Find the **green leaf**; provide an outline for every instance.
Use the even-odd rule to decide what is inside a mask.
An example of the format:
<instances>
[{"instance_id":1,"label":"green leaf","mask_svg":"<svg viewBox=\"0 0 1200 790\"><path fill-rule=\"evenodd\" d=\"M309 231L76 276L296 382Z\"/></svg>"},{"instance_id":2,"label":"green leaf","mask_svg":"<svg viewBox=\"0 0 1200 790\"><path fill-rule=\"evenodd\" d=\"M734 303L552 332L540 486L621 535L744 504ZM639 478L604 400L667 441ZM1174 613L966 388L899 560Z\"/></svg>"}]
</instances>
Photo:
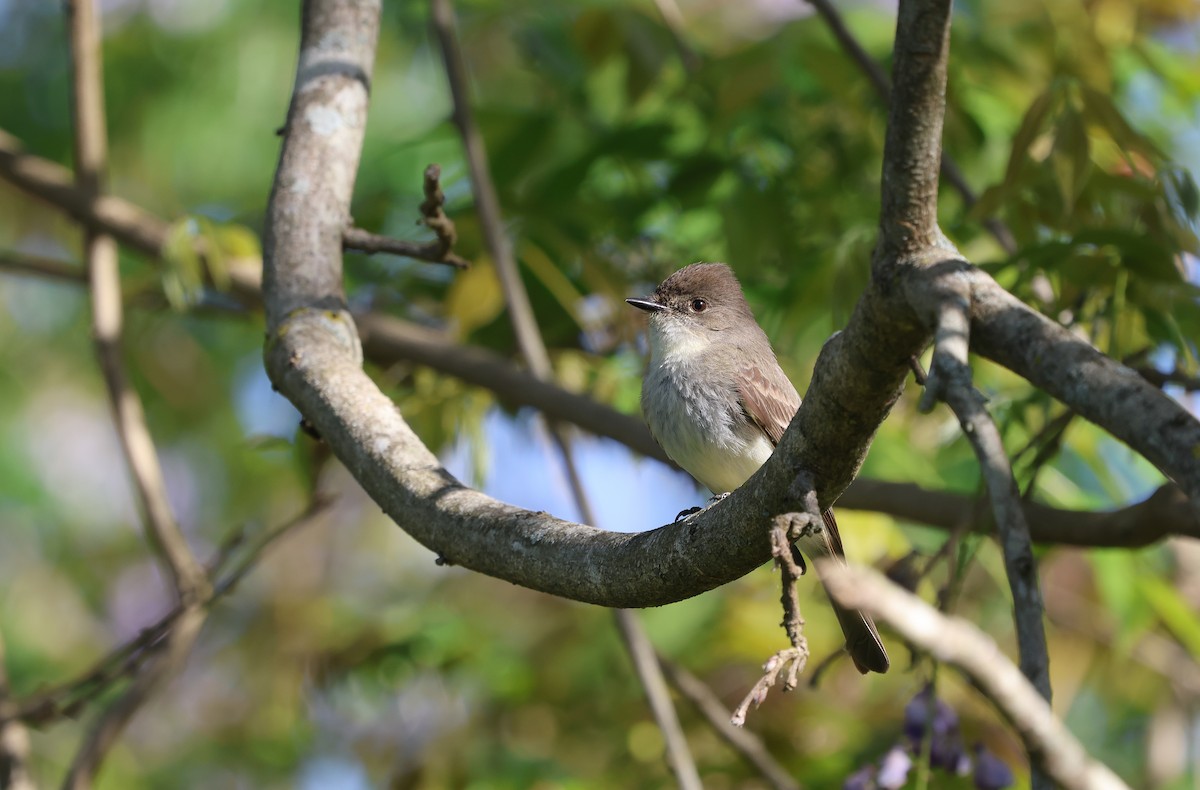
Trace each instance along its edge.
<instances>
[{"instance_id":1,"label":"green leaf","mask_svg":"<svg viewBox=\"0 0 1200 790\"><path fill-rule=\"evenodd\" d=\"M1125 153L1137 153L1152 159L1162 159L1164 155L1160 149L1144 135L1136 131L1128 122L1109 96L1099 91L1080 85L1080 95L1082 102L1082 111L1084 116L1102 128ZM1131 161L1131 167L1136 170Z\"/></svg>"},{"instance_id":2,"label":"green leaf","mask_svg":"<svg viewBox=\"0 0 1200 790\"><path fill-rule=\"evenodd\" d=\"M1005 184L1014 184L1033 144L1043 127L1044 122L1058 99L1060 90L1053 84L1031 103L1012 142L1011 152L1004 179Z\"/></svg>"},{"instance_id":3,"label":"green leaf","mask_svg":"<svg viewBox=\"0 0 1200 790\"><path fill-rule=\"evenodd\" d=\"M1164 168L1160 173L1160 186L1167 211L1167 222L1169 231L1182 248L1194 254L1200 253L1200 190L1192 176L1188 171L1181 167L1172 165Z\"/></svg>"},{"instance_id":4,"label":"green leaf","mask_svg":"<svg viewBox=\"0 0 1200 790\"><path fill-rule=\"evenodd\" d=\"M1136 641L1152 622L1153 611L1136 581L1144 572L1139 567L1135 556L1126 551L1116 550L1091 551L1088 556L1093 568L1093 577L1103 603L1115 619L1115 647L1120 651L1124 651Z\"/></svg>"},{"instance_id":5,"label":"green leaf","mask_svg":"<svg viewBox=\"0 0 1200 790\"><path fill-rule=\"evenodd\" d=\"M1087 180L1091 166L1088 135L1082 119L1078 113L1072 109L1066 109L1062 115L1056 130L1055 144L1050 157L1060 194L1068 213L1072 213Z\"/></svg>"},{"instance_id":6,"label":"green leaf","mask_svg":"<svg viewBox=\"0 0 1200 790\"><path fill-rule=\"evenodd\" d=\"M1156 575L1144 574L1137 579L1138 589L1171 632L1189 652L1194 660L1200 661L1200 618L1191 606L1174 587Z\"/></svg>"},{"instance_id":7,"label":"green leaf","mask_svg":"<svg viewBox=\"0 0 1200 790\"><path fill-rule=\"evenodd\" d=\"M445 303L446 314L456 322L459 336L464 337L474 330L489 323L499 316L504 307L503 295L490 258L481 254L474 260L471 268L457 274L446 296Z\"/></svg>"},{"instance_id":8,"label":"green leaf","mask_svg":"<svg viewBox=\"0 0 1200 790\"><path fill-rule=\"evenodd\" d=\"M172 224L162 251L162 281L164 293L172 307L177 310L184 310L198 300L204 286L204 273L202 261L196 249L197 223L194 218L184 218Z\"/></svg>"},{"instance_id":9,"label":"green leaf","mask_svg":"<svg viewBox=\"0 0 1200 790\"><path fill-rule=\"evenodd\" d=\"M1178 265L1174 252L1163 244L1148 235L1118 228L1104 228L1083 231L1074 237L1073 243L1078 246L1111 247L1119 254L1121 264L1132 272L1148 279L1171 283L1183 282L1183 274Z\"/></svg>"}]
</instances>

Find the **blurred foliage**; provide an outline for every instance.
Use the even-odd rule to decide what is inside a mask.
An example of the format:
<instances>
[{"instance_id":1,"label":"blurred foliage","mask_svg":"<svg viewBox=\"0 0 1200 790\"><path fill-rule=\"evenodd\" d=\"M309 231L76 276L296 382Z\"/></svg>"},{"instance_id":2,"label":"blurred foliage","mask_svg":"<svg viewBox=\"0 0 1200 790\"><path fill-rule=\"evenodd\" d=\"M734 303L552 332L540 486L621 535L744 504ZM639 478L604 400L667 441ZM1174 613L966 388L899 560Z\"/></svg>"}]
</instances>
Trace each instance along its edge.
<instances>
[{"instance_id":1,"label":"blurred foliage","mask_svg":"<svg viewBox=\"0 0 1200 790\"><path fill-rule=\"evenodd\" d=\"M130 303L125 351L162 455L173 500L195 549L207 558L233 529L258 533L304 509L314 477L341 497L330 517L288 538L214 613L186 673L138 716L103 771L101 787L659 787L669 783L660 742L606 613L447 567L386 521L338 467L321 468L261 371L261 324L211 288L232 258L254 257L293 75L298 35L297 5L249 0L125 0L104 5L112 190L176 223L164 262L122 257ZM683 2L684 32L700 59L689 72L653 3L472 0L458 9L482 130L531 299L565 385L636 413L639 382L638 320L620 303L692 260L730 260L788 372L802 386L823 341L845 321L864 282L874 241L885 112L865 79L803 2ZM949 187L941 189L943 226L962 249L1019 296L1113 355L1195 374L1200 320L1196 262L1200 117L1197 6L1184 0L966 0L956 5L945 146L982 196L973 208ZM71 677L165 610L164 586L144 547L90 346L86 301L75 285L1 275L0 299L0 625L12 687L19 696ZM1134 552L1047 549L1041 555L1057 709L1091 749L1138 787L1193 787L1197 768L1160 747L1196 705L1164 666L1195 672L1200 649L1196 547L1181 543ZM476 218L426 5L387 3L353 215L363 228L416 239L423 167L437 161L470 273L384 257L347 256L347 288L354 307L382 309L512 357L513 340ZM882 765L911 727L911 702L935 676L925 661L909 668L893 638L894 671L864 680L839 662L815 689L771 698L748 723L807 787L833 787ZM1141 498L1162 481L1145 462L1008 373L981 362L976 367L1031 497L1068 507L1103 508ZM643 616L659 647L704 677L731 707L754 682L760 662L782 644L775 577L763 570L718 591ZM67 59L58 4L0 0L0 125L38 155L70 164ZM493 397L431 372L398 365L375 373L431 448L473 447L471 465L486 484L500 466L488 456ZM910 391L881 431L864 474L975 494L981 487L973 456L946 412L918 416ZM953 607L1014 651L1007 585L997 547L972 539L921 587L930 598L953 578ZM1003 761L1025 782L1019 743L991 709L950 673L939 673L936 697L953 715L960 751ZM78 230L52 210L0 185L0 247L77 259ZM882 564L942 546L945 534L871 513L840 516L856 559ZM680 712L708 788L763 786L684 703ZM35 770L49 785L61 777L89 717L34 733ZM886 4L845 4L849 24L867 48L886 62L894 23ZM834 647L836 623L806 584L809 639L819 654ZM1008 223L1018 248L1007 254L981 225L989 217ZM596 500L624 500L609 468L592 487ZM215 252L205 273L186 242L197 237ZM553 452L525 453L513 463L555 465ZM951 780L917 765L911 782Z\"/></svg>"}]
</instances>

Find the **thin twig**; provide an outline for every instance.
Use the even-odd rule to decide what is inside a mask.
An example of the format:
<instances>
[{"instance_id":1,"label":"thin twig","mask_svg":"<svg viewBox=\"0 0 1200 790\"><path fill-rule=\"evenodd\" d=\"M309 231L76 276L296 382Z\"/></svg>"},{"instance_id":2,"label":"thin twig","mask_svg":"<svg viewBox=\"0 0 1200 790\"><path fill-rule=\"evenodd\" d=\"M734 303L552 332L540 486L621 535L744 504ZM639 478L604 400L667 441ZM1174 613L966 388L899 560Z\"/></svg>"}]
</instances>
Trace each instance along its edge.
<instances>
[{"instance_id":1,"label":"thin twig","mask_svg":"<svg viewBox=\"0 0 1200 790\"><path fill-rule=\"evenodd\" d=\"M163 651L154 661L139 671L131 686L106 709L87 732L80 750L76 754L63 785L64 790L84 790L91 787L103 760L130 720L156 690L179 671L189 655L206 617L206 612L194 604L187 607L166 639Z\"/></svg>"},{"instance_id":2,"label":"thin twig","mask_svg":"<svg viewBox=\"0 0 1200 790\"><path fill-rule=\"evenodd\" d=\"M121 358L122 304L116 241L112 236L90 229L85 234L84 253L92 304L92 326L95 348L110 399L116 426L139 497L148 541L171 578L178 602L186 609L181 624L172 631L162 656L139 674L131 687L99 716L87 732L64 782L64 787L79 790L91 787L102 761L130 719L162 682L180 670L204 622L205 613L197 604L208 592L207 580L177 524L168 501L162 472L138 395L129 384ZM81 190L94 196L102 193L107 165L107 145L98 11L94 0L69 0L66 5L72 62L71 102L74 124L76 181Z\"/></svg>"},{"instance_id":3,"label":"thin twig","mask_svg":"<svg viewBox=\"0 0 1200 790\"><path fill-rule=\"evenodd\" d=\"M441 47L454 104L454 119L463 140L482 229L500 281L521 355L536 378L551 382L553 373L549 356L502 223L500 207L490 173L485 145L473 118L465 75L466 71L450 0L433 0L433 24ZM701 788L702 784L649 637L634 613L625 609L616 609L613 614L618 631L647 697L651 710L664 738L668 762L680 787L688 790ZM548 427L560 451L575 501L585 523L595 524L596 520L579 475L569 440L559 424L548 420Z\"/></svg>"},{"instance_id":4,"label":"thin twig","mask_svg":"<svg viewBox=\"0 0 1200 790\"><path fill-rule=\"evenodd\" d=\"M80 266L63 261L10 250L0 251L0 271L21 275L64 281L76 284L87 284L87 272Z\"/></svg>"},{"instance_id":5,"label":"thin twig","mask_svg":"<svg viewBox=\"0 0 1200 790\"><path fill-rule=\"evenodd\" d=\"M552 368L514 258L510 241L505 233L498 197L491 177L486 147L474 118L470 101L465 61L457 35L453 8L449 0L432 0L433 27L441 49L453 103L453 118L462 138L480 223L487 247L491 253L505 298L518 346L529 367L539 378L550 379Z\"/></svg>"},{"instance_id":6,"label":"thin twig","mask_svg":"<svg viewBox=\"0 0 1200 790\"><path fill-rule=\"evenodd\" d=\"M779 516L773 521L770 533L773 559L780 571L781 581L781 602L784 613L783 625L791 646L772 655L763 666L763 675L733 712L731 723L736 727L742 727L751 707L757 708L766 698L769 691L785 668L789 670L783 686L784 691L794 690L798 685L799 674L807 664L809 652L803 630L804 620L800 611L796 583L804 572L792 556L795 531L811 528L813 523L822 524L820 515L791 513Z\"/></svg>"},{"instance_id":7,"label":"thin twig","mask_svg":"<svg viewBox=\"0 0 1200 790\"><path fill-rule=\"evenodd\" d=\"M975 451L988 491L1014 603L1014 615L1021 670L1048 703L1051 698L1048 649L1045 636L1044 611L1030 535L1021 505L1021 499L999 430L985 406L984 399L973 386L968 362L970 327L970 296L963 280L951 268L937 278L929 280L928 296L939 300L933 310L935 327L934 355L921 406L929 409L933 399L943 399L959 419L963 432ZM1033 788L1049 787L1051 782L1035 766L1031 779Z\"/></svg>"},{"instance_id":8,"label":"thin twig","mask_svg":"<svg viewBox=\"0 0 1200 790\"><path fill-rule=\"evenodd\" d=\"M435 232L436 241L423 243L411 242L373 233L357 227L348 227L343 232L343 248L371 254L382 252L403 256L427 262L444 264L460 269L468 269L471 263L453 251L457 238L457 232L454 222L443 212L444 196L440 184L440 166L431 163L425 170L423 184L425 199L420 208L422 216L419 222Z\"/></svg>"},{"instance_id":9,"label":"thin twig","mask_svg":"<svg viewBox=\"0 0 1200 790\"><path fill-rule=\"evenodd\" d=\"M1080 743L1053 713L1048 703L1003 653L992 639L966 620L941 614L936 609L869 568L825 562L830 593L845 606L859 608L888 623L904 638L941 661L959 668L1008 720L1022 737L1033 760L1056 782L1068 790L1127 790L1127 786L1108 768L1088 755Z\"/></svg>"},{"instance_id":10,"label":"thin twig","mask_svg":"<svg viewBox=\"0 0 1200 790\"><path fill-rule=\"evenodd\" d=\"M186 607L176 605L172 610L94 663L92 667L74 679L37 693L16 704L6 713L0 713L0 727L13 719L40 726L63 716L75 717L90 703L109 690L113 683L138 671L162 646L186 611ZM217 580L201 605L210 610L226 595L233 591L241 580L257 565L269 547L285 534L313 523L327 512L333 501L318 495L302 513L269 531L247 548L232 569L226 571L226 567L234 555L235 551L219 551L218 556L211 564L211 576Z\"/></svg>"},{"instance_id":11,"label":"thin twig","mask_svg":"<svg viewBox=\"0 0 1200 790\"><path fill-rule=\"evenodd\" d=\"M116 241L109 235L89 230L85 239L85 253L92 303L92 327L96 351L113 410L114 418L142 509L148 538L166 569L181 600L196 595L204 585L204 576L172 514L156 450L146 425L141 400L128 382L121 356L122 308ZM71 0L67 3L73 60L72 107L74 111L76 178L80 188L98 195L103 189L107 156L99 27L93 0Z\"/></svg>"},{"instance_id":12,"label":"thin twig","mask_svg":"<svg viewBox=\"0 0 1200 790\"><path fill-rule=\"evenodd\" d=\"M460 269L470 268L470 262L453 252L442 253L442 244L438 241L422 243L408 241L374 233L355 227L348 227L343 232L343 245L345 249L369 254L384 253L406 257L427 262L444 264Z\"/></svg>"},{"instance_id":13,"label":"thin twig","mask_svg":"<svg viewBox=\"0 0 1200 790\"><path fill-rule=\"evenodd\" d=\"M800 790L800 785L785 768L774 759L760 738L745 728L734 726L730 720L728 709L707 684L681 666L661 656L659 662L670 684L699 711L720 738L726 741L745 761L752 765L775 790Z\"/></svg>"}]
</instances>

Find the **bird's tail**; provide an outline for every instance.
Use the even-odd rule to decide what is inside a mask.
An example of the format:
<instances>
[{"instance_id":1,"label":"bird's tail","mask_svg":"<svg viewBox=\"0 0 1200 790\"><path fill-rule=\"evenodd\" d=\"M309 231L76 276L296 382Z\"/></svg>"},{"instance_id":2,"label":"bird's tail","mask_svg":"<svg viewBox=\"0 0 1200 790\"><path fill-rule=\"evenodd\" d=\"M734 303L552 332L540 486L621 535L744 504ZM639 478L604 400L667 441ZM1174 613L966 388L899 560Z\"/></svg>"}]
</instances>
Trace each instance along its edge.
<instances>
[{"instance_id":1,"label":"bird's tail","mask_svg":"<svg viewBox=\"0 0 1200 790\"><path fill-rule=\"evenodd\" d=\"M830 601L845 637L845 648L859 671L864 674L871 672L884 673L890 668L890 661L875 625L869 616L858 610L843 607L830 597ZM813 559L820 577L820 559L831 558L844 562L844 551L833 512L829 510L822 513L825 527L821 534L802 538L798 542L801 550Z\"/></svg>"}]
</instances>

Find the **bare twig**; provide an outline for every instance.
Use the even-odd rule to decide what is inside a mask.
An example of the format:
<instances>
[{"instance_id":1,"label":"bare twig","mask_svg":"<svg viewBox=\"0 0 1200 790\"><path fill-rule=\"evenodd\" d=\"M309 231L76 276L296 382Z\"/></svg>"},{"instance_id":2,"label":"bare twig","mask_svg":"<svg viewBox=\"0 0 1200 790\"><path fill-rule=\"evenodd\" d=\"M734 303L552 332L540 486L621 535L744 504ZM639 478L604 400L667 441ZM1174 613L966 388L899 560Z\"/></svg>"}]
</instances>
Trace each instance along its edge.
<instances>
[{"instance_id":1,"label":"bare twig","mask_svg":"<svg viewBox=\"0 0 1200 790\"><path fill-rule=\"evenodd\" d=\"M441 47L454 104L454 117L464 144L483 232L503 290L511 322L522 357L536 378L550 382L554 376L549 356L502 223L500 207L489 169L485 144L473 118L465 75L465 65L458 39L451 0L433 0L433 25ZM614 619L656 721L663 734L669 764L680 788L700 790L702 784L649 637L634 613L626 609L615 609ZM548 427L561 453L574 498L585 523L595 524L596 520L579 475L569 440L560 424L548 420Z\"/></svg>"},{"instance_id":2,"label":"bare twig","mask_svg":"<svg viewBox=\"0 0 1200 790\"><path fill-rule=\"evenodd\" d=\"M370 254L386 253L428 262L445 264L460 269L470 268L470 262L453 252L441 252L441 243L436 241L424 243L412 242L374 233L355 227L350 227L343 231L343 244L346 249Z\"/></svg>"},{"instance_id":3,"label":"bare twig","mask_svg":"<svg viewBox=\"0 0 1200 790\"><path fill-rule=\"evenodd\" d=\"M445 264L460 269L468 269L471 263L452 251L458 238L456 227L443 210L444 196L440 184L440 166L431 163L425 170L423 183L425 199L421 206L422 218L420 222L434 231L437 237L435 241L424 243L409 242L377 234L355 227L348 227L343 232L343 244L344 248L371 254L381 252L399 255L428 262Z\"/></svg>"},{"instance_id":4,"label":"bare twig","mask_svg":"<svg viewBox=\"0 0 1200 790\"><path fill-rule=\"evenodd\" d=\"M787 770L774 759L761 740L750 731L733 725L727 708L707 684L681 666L660 656L659 661L670 684L699 711L720 738L726 741L743 759L753 766L770 785L777 790L799 790L800 786Z\"/></svg>"},{"instance_id":5,"label":"bare twig","mask_svg":"<svg viewBox=\"0 0 1200 790\"><path fill-rule=\"evenodd\" d=\"M177 524L168 501L162 473L138 395L128 383L121 357L122 306L116 242L112 236L90 229L85 234L84 255L90 287L94 343L110 399L116 426L141 504L148 539L172 580L178 601L185 609L184 622L171 633L163 656L141 672L132 686L93 723L73 761L63 786L74 789L91 787L101 762L130 719L162 681L179 671L206 617L197 602L207 594L207 580ZM70 0L66 5L72 57L72 107L75 130L76 182L83 192L98 195L103 191L107 154L99 18L94 0Z\"/></svg>"},{"instance_id":6,"label":"bare twig","mask_svg":"<svg viewBox=\"0 0 1200 790\"><path fill-rule=\"evenodd\" d=\"M764 665L763 674L733 713L731 723L736 727L742 727L751 706L757 708L766 698L769 691L786 667L788 673L783 685L784 692L794 690L798 685L799 674L807 664L809 652L803 629L804 621L800 611L796 583L804 572L793 557L793 542L796 530L810 528L813 523L821 524L820 515L791 513L779 516L773 521L770 533L773 559L780 571L781 581L781 602L784 614L783 625L791 646L775 653Z\"/></svg>"},{"instance_id":7,"label":"bare twig","mask_svg":"<svg viewBox=\"0 0 1200 790\"><path fill-rule=\"evenodd\" d=\"M82 746L75 756L63 786L65 790L84 790L91 787L103 760L133 716L156 690L179 671L189 655L206 617L206 612L195 604L186 608L166 640L163 652L151 663L140 670L129 688L103 712L86 734Z\"/></svg>"},{"instance_id":8,"label":"bare twig","mask_svg":"<svg viewBox=\"0 0 1200 790\"><path fill-rule=\"evenodd\" d=\"M177 604L173 609L138 634L97 661L91 668L72 680L39 692L23 700L7 713L0 712L0 726L14 719L40 726L61 716L77 716L86 706L108 690L116 682L135 673L160 650L180 619L189 609ZM216 580L202 606L210 610L222 598L234 590L238 584L257 564L269 548L284 535L313 523L326 514L333 500L318 495L303 512L266 533L245 550L232 569L225 568L235 554L233 549L220 551L211 566L211 576Z\"/></svg>"},{"instance_id":9,"label":"bare twig","mask_svg":"<svg viewBox=\"0 0 1200 790\"><path fill-rule=\"evenodd\" d=\"M870 568L825 562L830 593L844 605L859 608L886 622L905 639L942 661L959 668L1008 720L1022 737L1031 756L1053 780L1068 790L1116 790L1128 787L1109 768L1091 758L1062 722L1055 718L1048 703L1001 651L993 640L969 622L956 617L948 617Z\"/></svg>"},{"instance_id":10,"label":"bare twig","mask_svg":"<svg viewBox=\"0 0 1200 790\"><path fill-rule=\"evenodd\" d=\"M973 388L968 360L970 329L970 293L965 280L948 264L936 282L931 280L924 296L939 299L932 310L936 327L933 361L921 403L924 409L932 408L933 399L943 399L955 413L977 457L988 490L1014 603L1014 614L1021 670L1047 702L1051 699L1048 649L1045 636L1044 611L1030 535L1020 503L1021 499L999 430L985 407L983 397ZM1032 780L1033 788L1050 787L1049 780L1034 768Z\"/></svg>"},{"instance_id":11,"label":"bare twig","mask_svg":"<svg viewBox=\"0 0 1200 790\"><path fill-rule=\"evenodd\" d=\"M616 609L613 613L616 626L648 701L653 716L663 735L667 760L680 788L700 790L703 786L668 691L663 673L653 646L644 628L633 612L627 609Z\"/></svg>"},{"instance_id":12,"label":"bare twig","mask_svg":"<svg viewBox=\"0 0 1200 790\"><path fill-rule=\"evenodd\" d=\"M122 306L116 242L110 235L88 230L85 241L85 254L92 301L94 341L122 444L139 495L149 539L165 565L182 600L197 594L204 585L204 573L196 562L172 514L153 441L146 426L141 401L129 385L121 357ZM99 27L93 0L72 0L67 4L73 57L72 104L75 126L75 152L77 183L83 191L99 194L103 188L107 155Z\"/></svg>"},{"instance_id":13,"label":"bare twig","mask_svg":"<svg viewBox=\"0 0 1200 790\"><path fill-rule=\"evenodd\" d=\"M59 280L77 284L87 284L87 273L82 267L63 261L10 250L0 251L0 271L21 275Z\"/></svg>"}]
</instances>

